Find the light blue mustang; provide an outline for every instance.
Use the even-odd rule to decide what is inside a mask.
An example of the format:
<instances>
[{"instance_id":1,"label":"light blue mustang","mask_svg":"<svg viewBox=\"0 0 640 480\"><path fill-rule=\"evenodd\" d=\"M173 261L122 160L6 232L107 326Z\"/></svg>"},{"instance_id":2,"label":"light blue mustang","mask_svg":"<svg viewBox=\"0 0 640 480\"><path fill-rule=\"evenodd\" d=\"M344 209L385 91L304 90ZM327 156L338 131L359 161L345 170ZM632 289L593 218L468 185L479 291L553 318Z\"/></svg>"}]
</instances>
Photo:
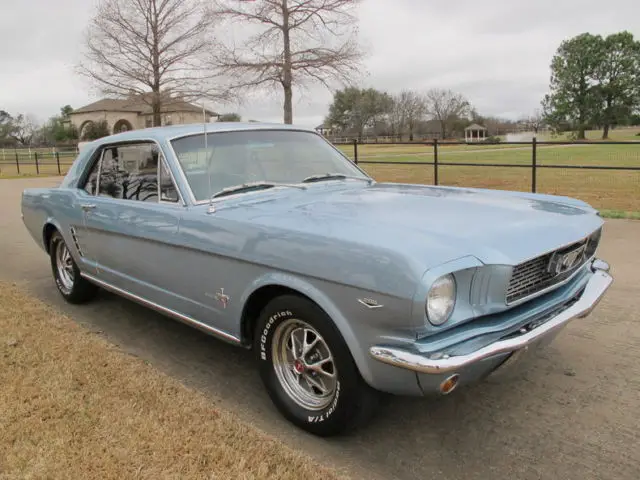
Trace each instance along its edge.
<instances>
[{"instance_id":1,"label":"light blue mustang","mask_svg":"<svg viewBox=\"0 0 640 480\"><path fill-rule=\"evenodd\" d=\"M478 380L516 358L529 347L548 342L568 321L588 315L612 282L607 263L595 258L603 223L597 211L581 201L563 197L500 191L377 183L314 131L280 125L218 123L148 129L123 133L91 142L81 153L58 188L25 190L22 205L24 222L34 239L50 256L54 278L60 292L69 302L87 302L100 286L239 345L254 348L262 379L275 405L292 422L317 435L333 435L366 419L373 411L380 391L406 395L448 394L458 386Z\"/></svg>"}]
</instances>

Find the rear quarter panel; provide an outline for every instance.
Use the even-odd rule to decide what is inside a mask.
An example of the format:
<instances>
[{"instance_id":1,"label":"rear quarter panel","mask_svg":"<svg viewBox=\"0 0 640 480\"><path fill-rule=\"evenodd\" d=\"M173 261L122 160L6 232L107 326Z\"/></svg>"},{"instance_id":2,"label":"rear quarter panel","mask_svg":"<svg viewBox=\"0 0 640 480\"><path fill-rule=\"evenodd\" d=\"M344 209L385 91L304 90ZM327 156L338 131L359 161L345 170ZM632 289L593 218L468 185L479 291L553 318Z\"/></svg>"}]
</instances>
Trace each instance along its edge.
<instances>
[{"instance_id":1,"label":"rear quarter panel","mask_svg":"<svg viewBox=\"0 0 640 480\"><path fill-rule=\"evenodd\" d=\"M75 196L72 190L64 188L41 188L39 189L27 189L23 192L21 206L23 221L28 231L38 245L46 251L48 247L45 243L44 232L46 224L53 224L62 235L76 261L80 260L80 255L70 237L70 226L82 226L82 217L75 205Z\"/></svg>"}]
</instances>

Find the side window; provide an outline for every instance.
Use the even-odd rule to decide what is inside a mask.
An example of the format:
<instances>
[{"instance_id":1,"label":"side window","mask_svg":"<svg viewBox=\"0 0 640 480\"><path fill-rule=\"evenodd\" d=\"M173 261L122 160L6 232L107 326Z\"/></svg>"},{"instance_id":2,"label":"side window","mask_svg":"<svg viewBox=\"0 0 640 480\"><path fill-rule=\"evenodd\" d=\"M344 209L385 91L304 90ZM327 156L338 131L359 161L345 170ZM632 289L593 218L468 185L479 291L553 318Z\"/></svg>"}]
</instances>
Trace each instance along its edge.
<instances>
[{"instance_id":1,"label":"side window","mask_svg":"<svg viewBox=\"0 0 640 480\"><path fill-rule=\"evenodd\" d=\"M99 190L98 195L103 196L109 196L115 198L122 198L122 173L119 168L118 147L110 147L102 151L102 156L100 173Z\"/></svg>"},{"instance_id":2,"label":"side window","mask_svg":"<svg viewBox=\"0 0 640 480\"><path fill-rule=\"evenodd\" d=\"M179 198L176 186L174 184L167 166L163 158L160 162L159 174L160 190L160 200L164 202L170 202L174 203L178 202Z\"/></svg>"},{"instance_id":3,"label":"side window","mask_svg":"<svg viewBox=\"0 0 640 480\"><path fill-rule=\"evenodd\" d=\"M100 163L99 157L94 163L88 176L84 186L84 190L91 195L95 195L97 193L96 191L98 175Z\"/></svg>"},{"instance_id":4,"label":"side window","mask_svg":"<svg viewBox=\"0 0 640 480\"><path fill-rule=\"evenodd\" d=\"M144 144L115 146L104 149L100 174L99 195L108 196L119 199L135 200L139 201L158 202L158 166L160 155L155 144Z\"/></svg>"}]
</instances>

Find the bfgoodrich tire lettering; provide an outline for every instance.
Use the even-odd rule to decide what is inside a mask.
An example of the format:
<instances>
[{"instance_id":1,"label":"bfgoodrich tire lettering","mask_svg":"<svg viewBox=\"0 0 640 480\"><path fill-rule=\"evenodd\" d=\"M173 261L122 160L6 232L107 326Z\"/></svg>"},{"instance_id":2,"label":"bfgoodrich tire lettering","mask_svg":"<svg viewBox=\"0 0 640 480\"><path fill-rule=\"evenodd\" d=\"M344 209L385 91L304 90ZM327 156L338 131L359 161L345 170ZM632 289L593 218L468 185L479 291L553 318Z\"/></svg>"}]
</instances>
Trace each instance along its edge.
<instances>
[{"instance_id":1,"label":"bfgoodrich tire lettering","mask_svg":"<svg viewBox=\"0 0 640 480\"><path fill-rule=\"evenodd\" d=\"M50 258L52 271L55 283L59 291L66 301L77 304L86 302L92 299L95 295L98 289L94 284L81 277L80 271L71 254L61 234L57 231L52 234L49 245Z\"/></svg>"},{"instance_id":2,"label":"bfgoodrich tire lettering","mask_svg":"<svg viewBox=\"0 0 640 480\"><path fill-rule=\"evenodd\" d=\"M324 436L334 435L351 429L363 423L371 417L377 404L378 394L364 382L339 331L323 310L306 298L294 295L285 295L272 300L262 312L256 325L255 346L261 377L272 400L281 413L294 424L314 434Z\"/></svg>"}]
</instances>

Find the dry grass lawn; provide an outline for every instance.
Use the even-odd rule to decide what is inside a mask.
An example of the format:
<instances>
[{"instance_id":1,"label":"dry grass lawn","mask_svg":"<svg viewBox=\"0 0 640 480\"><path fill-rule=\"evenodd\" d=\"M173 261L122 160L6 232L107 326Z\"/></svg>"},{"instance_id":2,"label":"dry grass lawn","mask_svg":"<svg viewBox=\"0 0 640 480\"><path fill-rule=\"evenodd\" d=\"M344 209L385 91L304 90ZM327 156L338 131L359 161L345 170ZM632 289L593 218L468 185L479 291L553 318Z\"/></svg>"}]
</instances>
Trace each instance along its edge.
<instances>
[{"instance_id":1,"label":"dry grass lawn","mask_svg":"<svg viewBox=\"0 0 640 480\"><path fill-rule=\"evenodd\" d=\"M0 283L0 456L0 479L66 478L71 479L139 478L144 479L266 479L337 479L337 473L321 466L214 406L210 400L117 348L24 293L14 284Z\"/></svg>"}]
</instances>

